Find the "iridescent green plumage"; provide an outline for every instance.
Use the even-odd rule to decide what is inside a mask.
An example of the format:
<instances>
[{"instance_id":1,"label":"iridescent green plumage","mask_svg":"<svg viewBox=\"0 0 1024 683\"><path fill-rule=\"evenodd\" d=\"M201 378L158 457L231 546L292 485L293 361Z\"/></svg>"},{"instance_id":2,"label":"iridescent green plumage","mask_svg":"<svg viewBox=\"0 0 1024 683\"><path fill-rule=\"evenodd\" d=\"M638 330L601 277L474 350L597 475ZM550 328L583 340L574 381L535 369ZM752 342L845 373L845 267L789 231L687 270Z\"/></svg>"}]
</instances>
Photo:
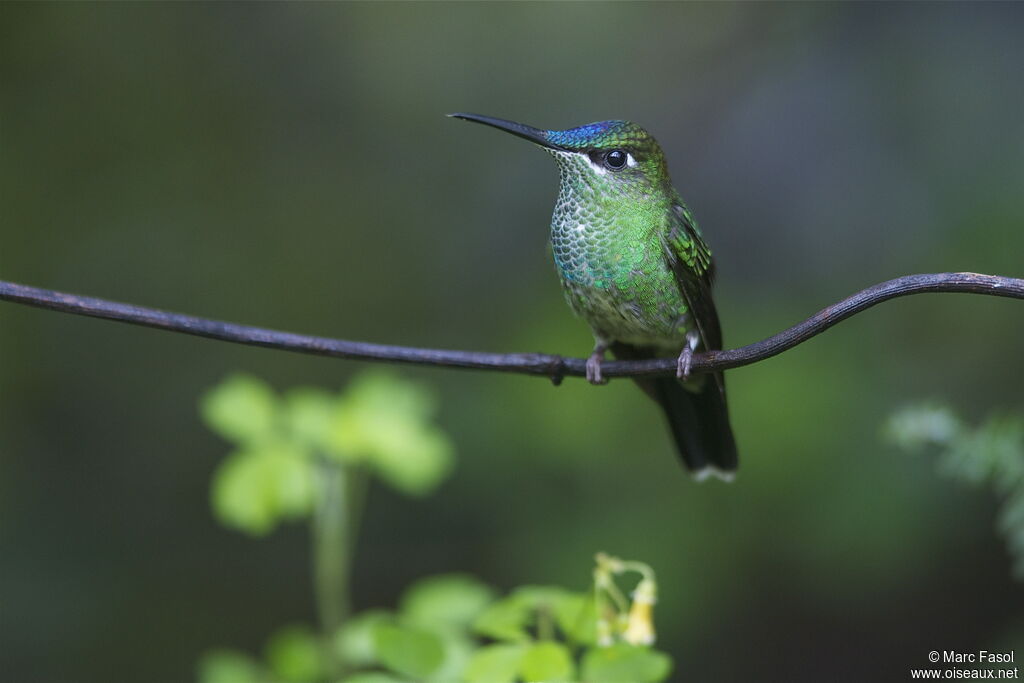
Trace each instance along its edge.
<instances>
[{"instance_id":1,"label":"iridescent green plumage","mask_svg":"<svg viewBox=\"0 0 1024 683\"><path fill-rule=\"evenodd\" d=\"M689 378L689 359L695 349L721 349L721 332L710 293L714 270L711 254L690 211L672 187L665 159L658 143L642 128L627 121L605 121L563 131L545 131L503 120L468 114L455 114L460 118L492 125L539 144L554 156L560 171L560 188L552 218L551 239L554 259L571 307L592 327L597 343L588 366L588 379L600 384L600 360L607 348L622 358L679 356L679 378L637 379L639 385L664 407L684 461L697 474L717 473L727 477L736 469L737 457L725 403L724 379L721 374Z\"/></svg>"}]
</instances>

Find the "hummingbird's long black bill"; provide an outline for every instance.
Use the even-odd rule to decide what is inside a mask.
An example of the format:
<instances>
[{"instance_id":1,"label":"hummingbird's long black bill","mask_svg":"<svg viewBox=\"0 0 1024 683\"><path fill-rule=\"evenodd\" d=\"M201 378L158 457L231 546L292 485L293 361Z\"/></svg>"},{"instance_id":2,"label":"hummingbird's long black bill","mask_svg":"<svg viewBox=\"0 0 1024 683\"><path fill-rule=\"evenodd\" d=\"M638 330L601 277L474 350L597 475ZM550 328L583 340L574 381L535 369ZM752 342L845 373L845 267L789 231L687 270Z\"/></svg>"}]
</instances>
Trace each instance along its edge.
<instances>
[{"instance_id":1,"label":"hummingbird's long black bill","mask_svg":"<svg viewBox=\"0 0 1024 683\"><path fill-rule=\"evenodd\" d=\"M447 116L494 127L548 148L555 149L564 149L560 146L550 141L547 132L524 124L492 117L469 113L452 113Z\"/></svg>"}]
</instances>

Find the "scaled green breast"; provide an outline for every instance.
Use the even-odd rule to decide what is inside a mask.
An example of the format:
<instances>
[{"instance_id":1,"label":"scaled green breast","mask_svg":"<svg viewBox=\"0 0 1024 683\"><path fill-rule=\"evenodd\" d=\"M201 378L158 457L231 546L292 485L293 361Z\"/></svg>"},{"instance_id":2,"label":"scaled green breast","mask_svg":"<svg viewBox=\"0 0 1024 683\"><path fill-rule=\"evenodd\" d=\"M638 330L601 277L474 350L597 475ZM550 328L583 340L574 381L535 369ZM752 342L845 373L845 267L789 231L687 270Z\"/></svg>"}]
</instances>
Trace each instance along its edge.
<instances>
[{"instance_id":1,"label":"scaled green breast","mask_svg":"<svg viewBox=\"0 0 1024 683\"><path fill-rule=\"evenodd\" d=\"M658 206L616 193L614 188L602 186L572 164L587 164L577 155L560 159L561 187L552 218L551 241L556 266L565 286L569 303L597 332L619 340L640 343L678 339L686 333L686 305L664 256L660 234L666 216Z\"/></svg>"}]
</instances>

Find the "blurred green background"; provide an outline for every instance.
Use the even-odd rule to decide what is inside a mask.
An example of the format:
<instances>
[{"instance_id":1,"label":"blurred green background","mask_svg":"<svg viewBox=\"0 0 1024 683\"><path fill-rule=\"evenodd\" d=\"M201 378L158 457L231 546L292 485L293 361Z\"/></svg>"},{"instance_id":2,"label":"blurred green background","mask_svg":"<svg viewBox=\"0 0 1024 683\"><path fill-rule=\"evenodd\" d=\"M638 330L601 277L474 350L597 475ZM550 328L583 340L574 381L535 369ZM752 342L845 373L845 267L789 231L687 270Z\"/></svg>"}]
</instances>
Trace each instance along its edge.
<instances>
[{"instance_id":1,"label":"blurred green background","mask_svg":"<svg viewBox=\"0 0 1024 683\"><path fill-rule=\"evenodd\" d=\"M754 342L865 286L901 274L959 269L1021 276L1024 244L1024 5L686 4L3 4L0 11L0 278L292 331L411 345L586 355L592 338L564 304L545 244L557 173L549 158L518 139L443 118L450 111L475 111L557 129L608 118L630 118L650 128L666 150L676 186L693 208L719 261L718 305L728 346ZM693 484L678 465L658 410L627 381L601 388L497 374L406 368L405 375L434 385L441 401L440 422L459 447L457 471L436 496L417 502L376 486L371 492L355 569L356 608L392 604L401 588L424 573L471 571L501 588L535 581L584 588L595 550L645 559L659 572L659 646L675 656L678 680L905 680L931 649L1024 647L1024 594L993 526L994 499L936 476L931 459L907 457L880 443L879 425L898 406L929 396L947 400L973 420L999 407L1020 408L1024 322L1019 301L937 294L887 303L780 357L729 373L732 413L743 465L735 485ZM237 346L0 304L0 669L9 681L189 681L199 654L213 645L255 650L280 623L313 620L304 527L287 527L258 542L217 526L208 507L209 476L227 449L197 418L196 398L232 370L259 374L280 389L303 383L337 389L363 365Z\"/></svg>"}]
</instances>

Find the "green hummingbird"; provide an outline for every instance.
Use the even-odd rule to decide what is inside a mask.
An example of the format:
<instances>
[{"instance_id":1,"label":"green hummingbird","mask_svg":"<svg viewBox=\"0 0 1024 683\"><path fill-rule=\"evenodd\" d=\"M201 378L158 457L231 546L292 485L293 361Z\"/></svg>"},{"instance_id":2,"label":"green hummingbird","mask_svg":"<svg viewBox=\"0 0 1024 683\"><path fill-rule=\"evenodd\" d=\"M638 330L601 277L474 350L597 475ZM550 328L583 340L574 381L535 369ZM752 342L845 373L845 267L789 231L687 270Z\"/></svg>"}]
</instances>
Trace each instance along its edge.
<instances>
[{"instance_id":1,"label":"green hummingbird","mask_svg":"<svg viewBox=\"0 0 1024 683\"><path fill-rule=\"evenodd\" d=\"M642 127L623 120L602 121L564 130L543 130L515 122L475 114L455 113L450 116L491 126L536 143L554 157L559 169L560 185L551 223L551 243L555 264L571 308L591 326L596 344L586 364L588 381L602 384L601 363L608 349L619 359L677 358L677 377L634 378L641 388L663 408L683 462L698 480L713 474L730 481L738 465L738 455L728 416L724 378L721 372L690 377L690 365L694 351L723 348L720 325L711 294L715 268L710 251L690 210L672 185L664 155L657 141Z\"/></svg>"}]
</instances>

